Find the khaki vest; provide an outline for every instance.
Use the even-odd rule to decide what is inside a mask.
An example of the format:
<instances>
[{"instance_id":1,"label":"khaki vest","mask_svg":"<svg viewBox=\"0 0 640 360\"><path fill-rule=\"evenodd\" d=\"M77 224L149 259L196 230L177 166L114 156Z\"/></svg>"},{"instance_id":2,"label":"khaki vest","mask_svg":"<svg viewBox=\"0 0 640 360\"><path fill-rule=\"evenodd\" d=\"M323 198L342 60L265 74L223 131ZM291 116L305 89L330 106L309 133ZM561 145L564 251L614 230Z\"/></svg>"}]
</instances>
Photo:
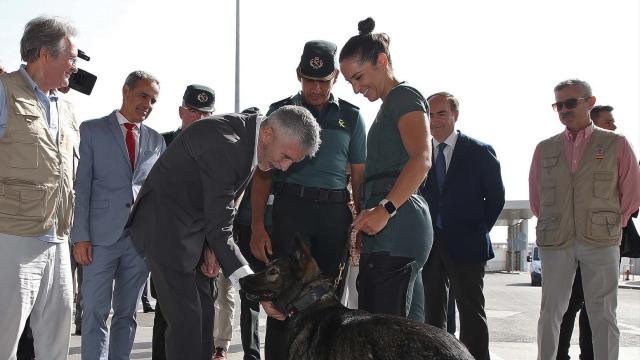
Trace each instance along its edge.
<instances>
[{"instance_id":1,"label":"khaki vest","mask_svg":"<svg viewBox=\"0 0 640 360\"><path fill-rule=\"evenodd\" d=\"M4 136L0 138L0 233L22 236L40 236L49 232L52 226L56 225L57 237L68 236L72 221L74 201L73 182L78 161L79 130L70 105L60 98L57 102L59 116L58 139L54 139L49 131L44 109L37 99L30 85L20 72L16 72L0 75L6 94L6 106L8 121Z\"/></svg>"},{"instance_id":2,"label":"khaki vest","mask_svg":"<svg viewBox=\"0 0 640 360\"><path fill-rule=\"evenodd\" d=\"M569 246L575 238L581 239L593 245L608 246L619 244L621 237L621 222L618 184L617 149L619 142L619 135L609 131L594 128L594 132L590 138L576 172L572 175L565 154L562 133L540 143L540 180L539 184L540 200L540 215L536 226L537 245L541 247L554 247L559 248Z\"/></svg>"}]
</instances>

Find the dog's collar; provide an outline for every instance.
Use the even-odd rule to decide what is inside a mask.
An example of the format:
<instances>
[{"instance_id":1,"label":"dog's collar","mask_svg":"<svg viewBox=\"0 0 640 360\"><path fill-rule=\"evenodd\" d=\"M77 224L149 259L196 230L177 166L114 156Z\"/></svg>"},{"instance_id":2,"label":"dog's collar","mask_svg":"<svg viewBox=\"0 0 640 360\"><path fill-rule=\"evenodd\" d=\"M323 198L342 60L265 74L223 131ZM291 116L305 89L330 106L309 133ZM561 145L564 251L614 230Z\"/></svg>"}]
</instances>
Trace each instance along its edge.
<instances>
[{"instance_id":1,"label":"dog's collar","mask_svg":"<svg viewBox=\"0 0 640 360\"><path fill-rule=\"evenodd\" d=\"M331 292L334 288L328 283L322 283L318 285L311 288L308 292L292 303L286 305L286 313L288 317L290 317L306 309L315 303L319 300L325 295Z\"/></svg>"}]
</instances>

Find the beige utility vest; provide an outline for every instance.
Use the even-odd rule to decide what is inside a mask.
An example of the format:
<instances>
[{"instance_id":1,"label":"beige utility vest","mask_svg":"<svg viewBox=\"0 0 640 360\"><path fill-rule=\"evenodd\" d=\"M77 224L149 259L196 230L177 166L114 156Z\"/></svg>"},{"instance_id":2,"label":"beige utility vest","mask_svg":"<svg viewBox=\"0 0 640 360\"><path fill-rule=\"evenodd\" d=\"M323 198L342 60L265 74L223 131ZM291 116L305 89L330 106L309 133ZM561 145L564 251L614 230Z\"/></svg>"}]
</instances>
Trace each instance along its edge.
<instances>
[{"instance_id":1,"label":"beige utility vest","mask_svg":"<svg viewBox=\"0 0 640 360\"><path fill-rule=\"evenodd\" d=\"M59 115L58 138L53 138L48 128L45 112L29 83L19 71L0 75L5 90L8 121L4 136L0 138L0 233L22 236L40 236L48 233L55 224L57 236L62 237L68 235L72 221L74 201L73 182L79 157L79 130L70 105L61 99L56 102Z\"/></svg>"},{"instance_id":2,"label":"beige utility vest","mask_svg":"<svg viewBox=\"0 0 640 360\"><path fill-rule=\"evenodd\" d=\"M541 247L559 248L569 246L574 239L581 239L592 245L607 246L619 244L621 237L621 215L618 185L617 149L619 142L619 135L606 130L594 128L577 170L573 175L565 154L562 133L540 143L540 179L539 183L540 203L540 215L536 226L537 245Z\"/></svg>"}]
</instances>

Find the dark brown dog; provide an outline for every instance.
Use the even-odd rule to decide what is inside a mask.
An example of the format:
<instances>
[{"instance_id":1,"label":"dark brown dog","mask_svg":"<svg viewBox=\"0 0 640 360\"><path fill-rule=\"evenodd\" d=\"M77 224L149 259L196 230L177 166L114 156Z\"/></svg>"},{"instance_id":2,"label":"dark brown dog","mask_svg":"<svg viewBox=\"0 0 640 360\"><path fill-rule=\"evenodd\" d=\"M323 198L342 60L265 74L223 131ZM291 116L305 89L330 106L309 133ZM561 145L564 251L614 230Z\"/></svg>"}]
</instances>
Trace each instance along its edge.
<instances>
[{"instance_id":1,"label":"dark brown dog","mask_svg":"<svg viewBox=\"0 0 640 360\"><path fill-rule=\"evenodd\" d=\"M240 282L242 289L257 300L272 301L276 307L288 315L289 360L373 360L400 359L473 360L472 356L458 340L443 330L426 324L399 317L368 313L364 311L348 309L339 302L329 281L323 277L304 240L296 237L291 255L271 262L264 271L242 278Z\"/></svg>"}]
</instances>

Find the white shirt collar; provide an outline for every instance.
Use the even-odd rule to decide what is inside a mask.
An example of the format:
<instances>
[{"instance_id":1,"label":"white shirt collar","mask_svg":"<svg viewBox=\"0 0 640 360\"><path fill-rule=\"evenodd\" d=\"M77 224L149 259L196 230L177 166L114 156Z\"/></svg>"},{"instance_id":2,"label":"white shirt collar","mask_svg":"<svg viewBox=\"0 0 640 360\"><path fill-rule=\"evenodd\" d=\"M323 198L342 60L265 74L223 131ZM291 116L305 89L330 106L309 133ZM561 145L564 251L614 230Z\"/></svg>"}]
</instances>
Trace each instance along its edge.
<instances>
[{"instance_id":1,"label":"white shirt collar","mask_svg":"<svg viewBox=\"0 0 640 360\"><path fill-rule=\"evenodd\" d=\"M454 129L450 135L444 140L444 144L445 142L451 150L455 147L458 137L458 131ZM440 143L434 137L433 140L433 145L435 149Z\"/></svg>"},{"instance_id":2,"label":"white shirt collar","mask_svg":"<svg viewBox=\"0 0 640 360\"><path fill-rule=\"evenodd\" d=\"M141 127L140 126L140 124L133 123L127 120L125 116L121 114L120 110L116 111L116 115L119 125L122 125L126 123L131 123L137 126L135 127L137 128Z\"/></svg>"}]
</instances>

